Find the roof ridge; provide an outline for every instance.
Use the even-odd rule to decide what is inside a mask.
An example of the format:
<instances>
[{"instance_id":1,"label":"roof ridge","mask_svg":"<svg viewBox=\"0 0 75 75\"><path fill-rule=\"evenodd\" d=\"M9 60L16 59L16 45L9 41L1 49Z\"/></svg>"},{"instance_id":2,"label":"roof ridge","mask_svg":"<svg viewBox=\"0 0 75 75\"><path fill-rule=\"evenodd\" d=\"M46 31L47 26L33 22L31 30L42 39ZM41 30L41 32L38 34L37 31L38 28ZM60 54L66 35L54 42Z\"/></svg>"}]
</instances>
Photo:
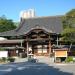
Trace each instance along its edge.
<instances>
[{"instance_id":1,"label":"roof ridge","mask_svg":"<svg viewBox=\"0 0 75 75\"><path fill-rule=\"evenodd\" d=\"M56 15L54 16L37 16L29 18L26 18L27 19L32 19L43 18L48 18L49 17L50 18L61 17L65 15ZM25 18L24 18L24 19L25 19Z\"/></svg>"},{"instance_id":2,"label":"roof ridge","mask_svg":"<svg viewBox=\"0 0 75 75\"><path fill-rule=\"evenodd\" d=\"M51 17L60 17L64 15L56 15L54 16L38 16L34 18L45 18L48 17L46 18Z\"/></svg>"}]
</instances>

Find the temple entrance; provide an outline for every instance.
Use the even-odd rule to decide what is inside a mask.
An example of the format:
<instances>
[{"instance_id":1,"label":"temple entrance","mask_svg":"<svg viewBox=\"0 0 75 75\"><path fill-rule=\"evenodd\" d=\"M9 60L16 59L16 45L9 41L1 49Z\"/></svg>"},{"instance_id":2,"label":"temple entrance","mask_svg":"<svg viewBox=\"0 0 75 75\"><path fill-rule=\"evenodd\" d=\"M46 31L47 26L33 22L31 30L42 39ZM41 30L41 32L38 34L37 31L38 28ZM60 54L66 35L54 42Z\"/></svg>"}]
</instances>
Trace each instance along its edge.
<instances>
[{"instance_id":1,"label":"temple entrance","mask_svg":"<svg viewBox=\"0 0 75 75\"><path fill-rule=\"evenodd\" d=\"M39 56L48 55L48 45L38 44L40 45L35 45L33 46L33 50L34 54Z\"/></svg>"},{"instance_id":2,"label":"temple entrance","mask_svg":"<svg viewBox=\"0 0 75 75\"><path fill-rule=\"evenodd\" d=\"M49 47L48 42L43 42L39 43L35 41L36 42L29 42L28 45L28 53L30 54L31 53L38 56L48 56L49 54Z\"/></svg>"},{"instance_id":3,"label":"temple entrance","mask_svg":"<svg viewBox=\"0 0 75 75\"><path fill-rule=\"evenodd\" d=\"M50 34L43 29L37 29L39 28L35 29L34 29L27 33L26 36L26 40L25 38L26 42L27 54L30 53L31 50L33 55L34 54L38 56L49 56L51 51L51 43Z\"/></svg>"}]
</instances>

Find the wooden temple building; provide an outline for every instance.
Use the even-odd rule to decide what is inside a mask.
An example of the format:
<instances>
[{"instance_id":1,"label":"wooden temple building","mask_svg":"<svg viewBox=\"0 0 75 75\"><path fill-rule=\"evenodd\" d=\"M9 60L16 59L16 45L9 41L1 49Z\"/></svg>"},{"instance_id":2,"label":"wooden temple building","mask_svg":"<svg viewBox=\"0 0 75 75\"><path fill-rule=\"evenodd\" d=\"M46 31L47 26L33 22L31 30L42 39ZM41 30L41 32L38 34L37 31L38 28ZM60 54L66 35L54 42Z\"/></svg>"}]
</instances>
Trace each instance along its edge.
<instances>
[{"instance_id":1,"label":"wooden temple building","mask_svg":"<svg viewBox=\"0 0 75 75\"><path fill-rule=\"evenodd\" d=\"M52 47L53 45L57 45L59 44L60 34L63 30L62 20L61 17L63 16L49 16L47 17L38 17L25 19L21 19L19 26L19 27L14 30L9 31L0 33L0 37L4 37L8 39L6 40L0 41L0 47L2 47L7 48L5 49L9 51L9 55L12 56L16 56L18 52L19 53L27 53L28 56L28 54L31 50L32 54L38 55L36 56L40 55L45 56L50 56L52 53L53 52Z\"/></svg>"}]
</instances>

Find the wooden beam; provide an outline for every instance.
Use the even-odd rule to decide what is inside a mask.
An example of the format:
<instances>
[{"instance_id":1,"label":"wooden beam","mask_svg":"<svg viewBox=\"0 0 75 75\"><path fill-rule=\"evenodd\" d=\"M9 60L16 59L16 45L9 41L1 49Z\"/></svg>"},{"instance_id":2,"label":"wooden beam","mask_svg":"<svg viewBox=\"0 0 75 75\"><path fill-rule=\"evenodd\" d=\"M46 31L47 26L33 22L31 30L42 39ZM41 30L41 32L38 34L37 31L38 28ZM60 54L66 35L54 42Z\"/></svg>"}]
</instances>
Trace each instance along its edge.
<instances>
[{"instance_id":1,"label":"wooden beam","mask_svg":"<svg viewBox=\"0 0 75 75\"><path fill-rule=\"evenodd\" d=\"M43 30L38 29L34 29L36 30L33 30L33 32L38 33L42 31Z\"/></svg>"},{"instance_id":2,"label":"wooden beam","mask_svg":"<svg viewBox=\"0 0 75 75\"><path fill-rule=\"evenodd\" d=\"M47 35L45 34L41 34L38 36L44 37Z\"/></svg>"},{"instance_id":3,"label":"wooden beam","mask_svg":"<svg viewBox=\"0 0 75 75\"><path fill-rule=\"evenodd\" d=\"M35 34L30 36L33 38L35 38L33 37L37 38L37 35Z\"/></svg>"},{"instance_id":4,"label":"wooden beam","mask_svg":"<svg viewBox=\"0 0 75 75\"><path fill-rule=\"evenodd\" d=\"M34 39L25 39L25 41L46 41L50 39L48 38L38 38Z\"/></svg>"}]
</instances>

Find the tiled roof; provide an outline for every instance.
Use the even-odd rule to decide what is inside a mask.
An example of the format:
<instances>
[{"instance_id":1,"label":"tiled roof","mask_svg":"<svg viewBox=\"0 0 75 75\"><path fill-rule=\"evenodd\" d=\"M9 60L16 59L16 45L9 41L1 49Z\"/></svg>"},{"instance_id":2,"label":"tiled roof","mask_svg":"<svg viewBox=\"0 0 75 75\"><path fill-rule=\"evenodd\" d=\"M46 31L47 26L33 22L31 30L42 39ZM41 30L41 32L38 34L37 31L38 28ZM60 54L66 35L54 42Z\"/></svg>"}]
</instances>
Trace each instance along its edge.
<instances>
[{"instance_id":1,"label":"tiled roof","mask_svg":"<svg viewBox=\"0 0 75 75\"><path fill-rule=\"evenodd\" d=\"M38 27L47 31L48 32L54 33L58 33L58 34L62 32L63 29L61 17L63 16L55 16L51 17L49 16L47 17L40 17L25 19L21 21L23 22L20 22L20 25L17 29L5 32L1 33L0 32L0 36L17 36L26 34L27 32Z\"/></svg>"},{"instance_id":2,"label":"tiled roof","mask_svg":"<svg viewBox=\"0 0 75 75\"><path fill-rule=\"evenodd\" d=\"M16 34L15 30L11 30L9 31L8 31L0 33L0 36L16 36Z\"/></svg>"}]
</instances>

